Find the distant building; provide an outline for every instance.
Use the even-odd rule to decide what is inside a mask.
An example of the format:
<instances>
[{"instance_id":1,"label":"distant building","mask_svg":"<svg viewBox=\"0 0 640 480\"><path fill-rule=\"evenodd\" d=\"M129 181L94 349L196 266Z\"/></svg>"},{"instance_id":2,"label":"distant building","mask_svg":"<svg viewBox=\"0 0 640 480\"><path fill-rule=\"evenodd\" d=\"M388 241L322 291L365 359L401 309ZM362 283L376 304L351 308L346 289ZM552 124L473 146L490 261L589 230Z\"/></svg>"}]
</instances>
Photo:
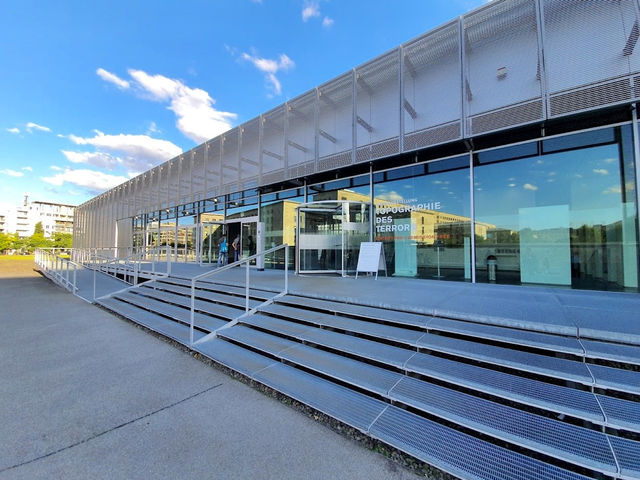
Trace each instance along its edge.
<instances>
[{"instance_id":1,"label":"distant building","mask_svg":"<svg viewBox=\"0 0 640 480\"><path fill-rule=\"evenodd\" d=\"M64 204L50 202L38 201L29 202L28 196L25 194L23 204L12 208L7 211L0 214L0 231L4 233L17 233L19 237L27 237L33 234L37 223L41 221L43 228L45 237L49 238L55 233L73 233L73 221L75 206Z\"/></svg>"}]
</instances>

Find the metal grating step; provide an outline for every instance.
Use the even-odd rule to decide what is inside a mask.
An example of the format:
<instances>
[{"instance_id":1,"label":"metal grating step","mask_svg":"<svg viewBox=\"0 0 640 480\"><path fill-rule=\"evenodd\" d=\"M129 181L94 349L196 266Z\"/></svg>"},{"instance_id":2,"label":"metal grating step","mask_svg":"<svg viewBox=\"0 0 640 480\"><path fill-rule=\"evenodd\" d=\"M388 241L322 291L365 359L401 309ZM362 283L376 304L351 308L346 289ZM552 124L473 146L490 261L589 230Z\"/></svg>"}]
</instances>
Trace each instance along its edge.
<instances>
[{"instance_id":1,"label":"metal grating step","mask_svg":"<svg viewBox=\"0 0 640 480\"><path fill-rule=\"evenodd\" d=\"M99 301L98 303L106 308L135 322L145 326L155 331L173 339L185 345L189 345L189 327L167 319L148 311L120 301L113 298L106 298ZM194 341L204 337L204 333L198 331L194 331Z\"/></svg>"},{"instance_id":2,"label":"metal grating step","mask_svg":"<svg viewBox=\"0 0 640 480\"><path fill-rule=\"evenodd\" d=\"M554 457L609 474L616 474L615 462L605 436L601 433L553 420L412 378L303 345L297 345L287 348L292 342L281 342L275 337L268 335L254 335L251 345L255 348L275 354L281 358L334 378L380 394L394 400L402 402L461 425L478 431ZM275 348L258 344L262 341L276 341L279 345Z\"/></svg>"},{"instance_id":3,"label":"metal grating step","mask_svg":"<svg viewBox=\"0 0 640 480\"><path fill-rule=\"evenodd\" d=\"M597 394L597 397L607 418L607 424L615 428L624 429L640 433L640 403L609 396Z\"/></svg>"},{"instance_id":4,"label":"metal grating step","mask_svg":"<svg viewBox=\"0 0 640 480\"><path fill-rule=\"evenodd\" d=\"M418 341L418 346L422 348L451 354L471 359L553 377L577 382L588 385L592 384L592 378L585 364L581 362L536 354L500 347L451 338L432 334L426 334Z\"/></svg>"},{"instance_id":5,"label":"metal grating step","mask_svg":"<svg viewBox=\"0 0 640 480\"><path fill-rule=\"evenodd\" d=\"M413 378L405 377L389 392L389 397L439 417L496 438L588 468L608 474L615 474L617 470L615 461L605 435L598 432L564 423L443 387Z\"/></svg>"},{"instance_id":6,"label":"metal grating step","mask_svg":"<svg viewBox=\"0 0 640 480\"><path fill-rule=\"evenodd\" d=\"M281 363L266 368L256 373L254 379L324 413L366 433L373 422L388 407L386 403L366 396Z\"/></svg>"},{"instance_id":7,"label":"metal grating step","mask_svg":"<svg viewBox=\"0 0 640 480\"><path fill-rule=\"evenodd\" d=\"M279 362L237 345L231 343L219 338L214 338L205 342L194 345L194 349L199 352L225 366L243 374L251 378L257 372L265 368Z\"/></svg>"},{"instance_id":8,"label":"metal grating step","mask_svg":"<svg viewBox=\"0 0 640 480\"><path fill-rule=\"evenodd\" d=\"M586 480L586 477L488 443L398 408L391 406L381 414L369 431L371 436L406 452L423 461L463 479L468 480Z\"/></svg>"},{"instance_id":9,"label":"metal grating step","mask_svg":"<svg viewBox=\"0 0 640 480\"><path fill-rule=\"evenodd\" d=\"M595 423L604 424L604 418L594 396L589 392L547 383L531 379L438 357L423 353L418 353L407 362L405 367L407 370L475 390L547 410L586 419Z\"/></svg>"},{"instance_id":10,"label":"metal grating step","mask_svg":"<svg viewBox=\"0 0 640 480\"><path fill-rule=\"evenodd\" d=\"M627 345L589 340L581 339L581 342L585 349L587 358L602 359L611 361L622 362L636 365L640 365L640 347L636 346Z\"/></svg>"},{"instance_id":11,"label":"metal grating step","mask_svg":"<svg viewBox=\"0 0 640 480\"><path fill-rule=\"evenodd\" d=\"M241 298L227 293L206 291L197 289L196 288L195 293L196 298L203 299L208 301L240 307L245 307L245 298ZM158 281L155 285L158 289L182 295L189 298L191 297L191 289L186 287L175 285L164 284ZM249 304L250 308L253 308L263 302L250 299Z\"/></svg>"},{"instance_id":12,"label":"metal grating step","mask_svg":"<svg viewBox=\"0 0 640 480\"><path fill-rule=\"evenodd\" d=\"M205 301L201 300L195 300L195 310L214 315L231 320L236 318L244 313L244 309L237 308ZM173 303L190 309L190 298L185 296L148 288L141 288L136 290L137 294L142 295L161 300L161 301Z\"/></svg>"},{"instance_id":13,"label":"metal grating step","mask_svg":"<svg viewBox=\"0 0 640 480\"><path fill-rule=\"evenodd\" d=\"M619 437L610 437L612 447L619 463L622 476L622 478L632 479L636 479L640 478L640 442L634 441Z\"/></svg>"},{"instance_id":14,"label":"metal grating step","mask_svg":"<svg viewBox=\"0 0 640 480\"><path fill-rule=\"evenodd\" d=\"M250 325L264 329L274 331L291 337L298 338L299 335L316 327L271 317L257 313L240 319L240 323Z\"/></svg>"},{"instance_id":15,"label":"metal grating step","mask_svg":"<svg viewBox=\"0 0 640 480\"><path fill-rule=\"evenodd\" d=\"M190 310L185 308L166 303L146 296L137 294L131 291L124 292L114 295L115 298L128 302L140 307L149 309L159 314L170 317L186 324L190 324ZM194 322L197 327L210 332L226 324L226 321L196 312L194 313Z\"/></svg>"},{"instance_id":16,"label":"metal grating step","mask_svg":"<svg viewBox=\"0 0 640 480\"><path fill-rule=\"evenodd\" d=\"M242 319L242 323L249 324L254 324L262 328L287 336L295 338L300 341L314 343L398 367L402 367L405 363L415 352L406 349L395 347L356 337L298 324L284 320L267 317L260 317L260 313Z\"/></svg>"},{"instance_id":17,"label":"metal grating step","mask_svg":"<svg viewBox=\"0 0 640 480\"><path fill-rule=\"evenodd\" d=\"M385 396L394 385L403 378L402 374L393 372L342 356L304 345L297 345L280 353L279 356L286 360L313 370L336 379Z\"/></svg>"},{"instance_id":18,"label":"metal grating step","mask_svg":"<svg viewBox=\"0 0 640 480\"><path fill-rule=\"evenodd\" d=\"M428 330L433 330L452 333L498 341L516 345L527 346L547 350L582 356L584 355L584 351L578 340L574 338L515 329L465 321L447 319L438 317L434 317L428 326Z\"/></svg>"},{"instance_id":19,"label":"metal grating step","mask_svg":"<svg viewBox=\"0 0 640 480\"><path fill-rule=\"evenodd\" d=\"M222 284L206 280L196 281L196 288L198 289L244 296L246 292L244 287ZM251 298L262 300L266 300L273 297L276 294L273 292L254 288L250 288L249 291ZM158 280L159 283L166 283L191 288L191 280L173 277L166 277Z\"/></svg>"},{"instance_id":20,"label":"metal grating step","mask_svg":"<svg viewBox=\"0 0 640 480\"><path fill-rule=\"evenodd\" d=\"M309 342L317 344L373 360L382 363L402 368L405 364L415 353L413 351L355 337L326 330L317 329L313 329L309 331L299 335L299 339Z\"/></svg>"},{"instance_id":21,"label":"metal grating step","mask_svg":"<svg viewBox=\"0 0 640 480\"><path fill-rule=\"evenodd\" d=\"M600 365L590 364L588 366L595 380L595 385L598 387L617 390L629 393L640 394L640 372L615 368Z\"/></svg>"},{"instance_id":22,"label":"metal grating step","mask_svg":"<svg viewBox=\"0 0 640 480\"><path fill-rule=\"evenodd\" d=\"M297 306L304 308L309 307L321 310L326 310L335 313L340 313L396 323L423 327L428 323L431 318L430 316L409 313L395 310L391 310L354 304L324 300L314 298L291 295L287 295L277 300L281 303Z\"/></svg>"},{"instance_id":23,"label":"metal grating step","mask_svg":"<svg viewBox=\"0 0 640 480\"><path fill-rule=\"evenodd\" d=\"M272 335L241 325L237 325L230 328L221 330L216 334L222 338L228 339L273 355L278 356L282 351L297 345L297 342Z\"/></svg>"},{"instance_id":24,"label":"metal grating step","mask_svg":"<svg viewBox=\"0 0 640 480\"><path fill-rule=\"evenodd\" d=\"M405 325L417 326L432 330L453 333L531 347L583 356L585 352L576 338L575 338L496 326L470 321L463 321L410 313L406 312L380 308L290 295L286 295L276 302L296 306L303 309L309 307L334 313L341 313L360 317Z\"/></svg>"},{"instance_id":25,"label":"metal grating step","mask_svg":"<svg viewBox=\"0 0 640 480\"><path fill-rule=\"evenodd\" d=\"M317 312L313 312L291 307L275 304L271 304L260 309L260 311L316 324L316 325L329 327L358 333L376 337L405 343L414 346L423 335L423 332L396 327L338 316L336 315Z\"/></svg>"}]
</instances>

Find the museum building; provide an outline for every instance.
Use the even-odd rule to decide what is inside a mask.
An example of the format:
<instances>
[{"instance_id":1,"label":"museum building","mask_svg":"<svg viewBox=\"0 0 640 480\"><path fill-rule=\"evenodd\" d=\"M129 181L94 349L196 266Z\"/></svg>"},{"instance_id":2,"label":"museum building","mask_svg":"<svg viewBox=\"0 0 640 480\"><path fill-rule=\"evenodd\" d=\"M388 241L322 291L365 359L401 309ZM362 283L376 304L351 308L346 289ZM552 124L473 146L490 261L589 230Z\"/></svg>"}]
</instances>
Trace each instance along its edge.
<instances>
[{"instance_id":1,"label":"museum building","mask_svg":"<svg viewBox=\"0 0 640 480\"><path fill-rule=\"evenodd\" d=\"M174 261L216 263L219 237L240 238L244 257L284 243L292 246L290 260L298 273L355 273L360 242L382 242L387 275L465 282L548 286L597 290L638 291L638 163L640 148L636 102L640 100L639 0L495 0L397 47L82 204L75 209L74 248L114 248L120 258L141 249L170 245ZM282 268L283 258L269 258L264 268Z\"/></svg>"}]
</instances>

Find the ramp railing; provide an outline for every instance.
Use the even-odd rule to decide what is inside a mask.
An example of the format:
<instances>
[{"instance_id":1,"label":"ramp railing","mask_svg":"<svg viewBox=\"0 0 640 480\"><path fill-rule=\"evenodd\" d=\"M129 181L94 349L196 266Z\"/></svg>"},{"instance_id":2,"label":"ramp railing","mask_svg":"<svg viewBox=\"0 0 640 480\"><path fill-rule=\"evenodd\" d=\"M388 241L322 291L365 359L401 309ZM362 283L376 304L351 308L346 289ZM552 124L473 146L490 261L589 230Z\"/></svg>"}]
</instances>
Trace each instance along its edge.
<instances>
[{"instance_id":1,"label":"ramp railing","mask_svg":"<svg viewBox=\"0 0 640 480\"><path fill-rule=\"evenodd\" d=\"M249 297L250 283L250 262L280 250L284 250L284 286L283 291L276 295L276 297L284 295L288 292L288 272L289 248L288 244L283 244L221 267L215 269L194 277L191 280L190 324L190 345L194 344L195 303L195 292L197 283L210 278L223 272L245 264L245 316L251 313ZM233 326L241 317L226 324L226 327Z\"/></svg>"},{"instance_id":2,"label":"ramp railing","mask_svg":"<svg viewBox=\"0 0 640 480\"><path fill-rule=\"evenodd\" d=\"M75 294L77 290L77 271L82 269L82 266L68 258L63 257L58 254L69 249L49 248L37 248L35 251L35 262L40 268L43 274L52 281Z\"/></svg>"}]
</instances>

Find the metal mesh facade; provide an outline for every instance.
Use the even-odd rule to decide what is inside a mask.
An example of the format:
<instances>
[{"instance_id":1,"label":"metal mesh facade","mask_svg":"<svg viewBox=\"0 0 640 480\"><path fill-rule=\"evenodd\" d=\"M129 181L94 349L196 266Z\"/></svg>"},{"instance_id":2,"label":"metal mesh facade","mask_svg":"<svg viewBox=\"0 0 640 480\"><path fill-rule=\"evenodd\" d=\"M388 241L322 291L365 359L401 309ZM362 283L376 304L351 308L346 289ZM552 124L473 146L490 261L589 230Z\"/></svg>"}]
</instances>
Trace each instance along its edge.
<instances>
[{"instance_id":1,"label":"metal mesh facade","mask_svg":"<svg viewBox=\"0 0 640 480\"><path fill-rule=\"evenodd\" d=\"M77 207L73 239L76 247L114 246L117 220L246 189L264 186L458 140L591 110L640 100L639 0L496 0L402 45L183 154Z\"/></svg>"}]
</instances>

